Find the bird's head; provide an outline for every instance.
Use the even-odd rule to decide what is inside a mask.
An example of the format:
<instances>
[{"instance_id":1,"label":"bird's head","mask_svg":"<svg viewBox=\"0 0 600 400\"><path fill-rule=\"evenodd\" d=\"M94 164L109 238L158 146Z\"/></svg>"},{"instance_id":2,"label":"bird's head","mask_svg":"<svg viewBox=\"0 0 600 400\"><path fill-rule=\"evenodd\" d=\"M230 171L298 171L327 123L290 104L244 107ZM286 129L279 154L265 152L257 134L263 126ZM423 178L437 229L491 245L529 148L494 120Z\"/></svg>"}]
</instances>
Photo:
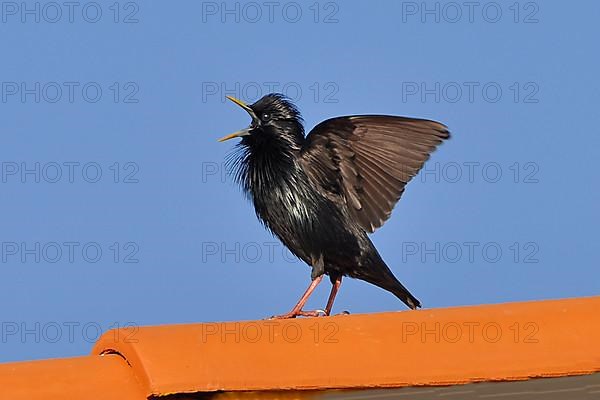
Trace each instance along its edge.
<instances>
[{"instance_id":1,"label":"bird's head","mask_svg":"<svg viewBox=\"0 0 600 400\"><path fill-rule=\"evenodd\" d=\"M240 100L230 96L226 97L241 107L251 116L252 120L251 124L246 128L223 137L219 139L220 142L238 137L242 138L242 144L247 144L259 142L266 142L283 141L287 142L291 145L300 143L304 138L304 132L302 123L302 119L298 110L290 100L281 94L272 93L264 96L254 103L249 105Z\"/></svg>"}]
</instances>

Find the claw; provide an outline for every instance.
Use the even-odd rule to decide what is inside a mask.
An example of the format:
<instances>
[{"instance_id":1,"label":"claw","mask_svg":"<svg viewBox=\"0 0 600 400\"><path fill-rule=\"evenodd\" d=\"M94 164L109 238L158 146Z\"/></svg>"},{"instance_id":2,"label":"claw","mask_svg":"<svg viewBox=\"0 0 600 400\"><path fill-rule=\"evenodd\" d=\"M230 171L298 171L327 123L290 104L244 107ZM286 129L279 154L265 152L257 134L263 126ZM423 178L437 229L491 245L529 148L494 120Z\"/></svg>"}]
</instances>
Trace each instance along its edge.
<instances>
[{"instance_id":1,"label":"claw","mask_svg":"<svg viewBox=\"0 0 600 400\"><path fill-rule=\"evenodd\" d=\"M293 311L282 315L278 315L270 317L269 319L288 319L295 318L299 316L308 317L322 317L327 316L327 314L324 310L319 309L311 311L306 311L300 310L295 312Z\"/></svg>"},{"instance_id":2,"label":"claw","mask_svg":"<svg viewBox=\"0 0 600 400\"><path fill-rule=\"evenodd\" d=\"M311 311L302 311L302 309L299 313L299 315L303 316L312 317L321 317L328 316L325 310L319 309Z\"/></svg>"}]
</instances>

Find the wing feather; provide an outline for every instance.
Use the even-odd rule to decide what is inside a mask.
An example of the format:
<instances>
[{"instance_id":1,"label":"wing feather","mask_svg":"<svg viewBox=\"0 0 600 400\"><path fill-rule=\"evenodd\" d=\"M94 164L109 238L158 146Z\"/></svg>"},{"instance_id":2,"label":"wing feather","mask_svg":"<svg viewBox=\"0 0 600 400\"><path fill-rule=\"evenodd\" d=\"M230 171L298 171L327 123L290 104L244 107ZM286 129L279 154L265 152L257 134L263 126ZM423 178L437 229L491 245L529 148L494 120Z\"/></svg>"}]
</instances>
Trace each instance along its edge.
<instances>
[{"instance_id":1,"label":"wing feather","mask_svg":"<svg viewBox=\"0 0 600 400\"><path fill-rule=\"evenodd\" d=\"M436 147L450 136L446 126L435 121L391 116L366 115L333 118L320 123L308 134L305 144L301 151L300 160L311 182L321 189L328 198L346 204L352 216L363 229L372 232L383 224L390 216L393 208L404 192L406 184L417 174Z\"/></svg>"}]
</instances>

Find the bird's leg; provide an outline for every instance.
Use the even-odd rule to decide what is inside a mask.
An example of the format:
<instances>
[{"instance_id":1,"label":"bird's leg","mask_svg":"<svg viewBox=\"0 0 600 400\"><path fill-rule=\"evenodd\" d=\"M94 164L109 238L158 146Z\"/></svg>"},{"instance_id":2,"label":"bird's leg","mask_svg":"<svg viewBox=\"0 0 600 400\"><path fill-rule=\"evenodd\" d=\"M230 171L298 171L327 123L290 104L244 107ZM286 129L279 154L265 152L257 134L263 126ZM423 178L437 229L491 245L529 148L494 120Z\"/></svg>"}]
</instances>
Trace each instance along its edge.
<instances>
[{"instance_id":1,"label":"bird's leg","mask_svg":"<svg viewBox=\"0 0 600 400\"><path fill-rule=\"evenodd\" d=\"M328 300L325 310L325 313L328 317L331 313L331 312L335 298L338 292L342 282L342 275L340 275L336 277L335 282L332 283L332 287Z\"/></svg>"},{"instance_id":2,"label":"bird's leg","mask_svg":"<svg viewBox=\"0 0 600 400\"><path fill-rule=\"evenodd\" d=\"M315 289L322 280L323 278L323 274L314 279L298 302L294 307L289 313L277 316L273 316L272 318L277 319L283 319L294 318L298 316L318 316L320 311L303 311L302 309L310 296Z\"/></svg>"}]
</instances>

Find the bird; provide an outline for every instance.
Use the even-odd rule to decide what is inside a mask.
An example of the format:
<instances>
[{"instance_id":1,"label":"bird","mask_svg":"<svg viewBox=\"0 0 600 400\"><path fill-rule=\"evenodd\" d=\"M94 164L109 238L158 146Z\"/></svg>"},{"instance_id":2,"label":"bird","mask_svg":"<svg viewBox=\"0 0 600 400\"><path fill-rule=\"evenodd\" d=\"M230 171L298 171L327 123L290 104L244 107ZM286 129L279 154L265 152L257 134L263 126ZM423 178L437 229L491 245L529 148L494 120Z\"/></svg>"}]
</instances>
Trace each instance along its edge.
<instances>
[{"instance_id":1,"label":"bird","mask_svg":"<svg viewBox=\"0 0 600 400\"><path fill-rule=\"evenodd\" d=\"M421 303L394 275L381 256L368 236L387 221L395 205L404 193L406 184L418 173L437 146L450 137L449 129L444 124L430 120L388 115L354 115L334 117L320 122L305 136L303 119L298 109L288 97L279 93L269 93L250 105L232 96L225 96L246 111L252 119L248 127L218 139L219 143L234 138L240 139L227 161L228 169L246 196L252 201L258 220L296 256L312 268L310 284L296 305L287 313L272 317L284 319L299 317L329 316L344 276L359 279L390 292L411 309L421 308ZM305 311L304 306L325 275L329 277L332 287L324 310Z\"/></svg>"}]
</instances>

